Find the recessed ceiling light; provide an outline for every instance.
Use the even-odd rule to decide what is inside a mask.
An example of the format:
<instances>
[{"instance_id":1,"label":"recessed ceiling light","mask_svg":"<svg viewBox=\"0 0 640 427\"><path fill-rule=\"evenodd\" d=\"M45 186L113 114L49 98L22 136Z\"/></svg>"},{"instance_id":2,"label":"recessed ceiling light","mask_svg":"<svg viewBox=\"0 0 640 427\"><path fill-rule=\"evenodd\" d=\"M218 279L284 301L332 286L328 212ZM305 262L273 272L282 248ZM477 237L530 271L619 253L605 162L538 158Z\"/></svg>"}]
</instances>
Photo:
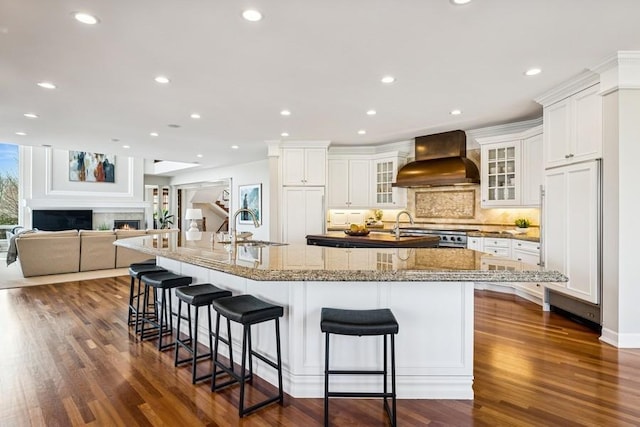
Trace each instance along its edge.
<instances>
[{"instance_id":1,"label":"recessed ceiling light","mask_svg":"<svg viewBox=\"0 0 640 427\"><path fill-rule=\"evenodd\" d=\"M153 137L156 137L160 135L156 132L151 132L149 135Z\"/></svg>"},{"instance_id":2,"label":"recessed ceiling light","mask_svg":"<svg viewBox=\"0 0 640 427\"><path fill-rule=\"evenodd\" d=\"M524 74L527 76L534 76L541 73L542 70L539 68L533 68L526 70Z\"/></svg>"},{"instance_id":3,"label":"recessed ceiling light","mask_svg":"<svg viewBox=\"0 0 640 427\"><path fill-rule=\"evenodd\" d=\"M56 85L50 82L43 81L36 84L39 86L46 89L55 89L56 87Z\"/></svg>"},{"instance_id":4,"label":"recessed ceiling light","mask_svg":"<svg viewBox=\"0 0 640 427\"><path fill-rule=\"evenodd\" d=\"M112 138L111 141L114 142L118 142L121 140L117 138Z\"/></svg>"},{"instance_id":5,"label":"recessed ceiling light","mask_svg":"<svg viewBox=\"0 0 640 427\"><path fill-rule=\"evenodd\" d=\"M262 14L258 11L253 9L249 9L244 11L243 11L242 15L244 19L248 21L255 22L260 21L262 18Z\"/></svg>"},{"instance_id":6,"label":"recessed ceiling light","mask_svg":"<svg viewBox=\"0 0 640 427\"><path fill-rule=\"evenodd\" d=\"M237 145L232 145L231 148L235 150L239 149L239 146Z\"/></svg>"},{"instance_id":7,"label":"recessed ceiling light","mask_svg":"<svg viewBox=\"0 0 640 427\"><path fill-rule=\"evenodd\" d=\"M197 113L193 113L189 116L193 119L200 119L201 117L201 115Z\"/></svg>"},{"instance_id":8,"label":"recessed ceiling light","mask_svg":"<svg viewBox=\"0 0 640 427\"><path fill-rule=\"evenodd\" d=\"M281 133L281 136L284 137L288 137L289 135L289 133L285 132Z\"/></svg>"},{"instance_id":9,"label":"recessed ceiling light","mask_svg":"<svg viewBox=\"0 0 640 427\"><path fill-rule=\"evenodd\" d=\"M457 5L463 5L469 3L470 3L471 0L450 0L452 4Z\"/></svg>"},{"instance_id":10,"label":"recessed ceiling light","mask_svg":"<svg viewBox=\"0 0 640 427\"><path fill-rule=\"evenodd\" d=\"M174 124L168 124L168 127L173 128L180 128L181 126L182 125Z\"/></svg>"},{"instance_id":11,"label":"recessed ceiling light","mask_svg":"<svg viewBox=\"0 0 640 427\"><path fill-rule=\"evenodd\" d=\"M24 117L31 118L38 118L38 115L34 113L24 113Z\"/></svg>"},{"instance_id":12,"label":"recessed ceiling light","mask_svg":"<svg viewBox=\"0 0 640 427\"><path fill-rule=\"evenodd\" d=\"M290 116L291 114L292 113L288 110L282 110L280 113L281 115L286 116Z\"/></svg>"},{"instance_id":13,"label":"recessed ceiling light","mask_svg":"<svg viewBox=\"0 0 640 427\"><path fill-rule=\"evenodd\" d=\"M75 12L73 15L76 20L80 22L85 24L92 25L97 24L99 21L96 17L90 14L82 12Z\"/></svg>"},{"instance_id":14,"label":"recessed ceiling light","mask_svg":"<svg viewBox=\"0 0 640 427\"><path fill-rule=\"evenodd\" d=\"M453 115L458 115L462 114L462 111L459 109L454 109L450 111L450 114Z\"/></svg>"},{"instance_id":15,"label":"recessed ceiling light","mask_svg":"<svg viewBox=\"0 0 640 427\"><path fill-rule=\"evenodd\" d=\"M366 133L366 131L364 130L359 130L357 133L361 135L367 134Z\"/></svg>"},{"instance_id":16,"label":"recessed ceiling light","mask_svg":"<svg viewBox=\"0 0 640 427\"><path fill-rule=\"evenodd\" d=\"M165 76L156 76L154 80L158 83L163 84L167 84L171 81Z\"/></svg>"},{"instance_id":17,"label":"recessed ceiling light","mask_svg":"<svg viewBox=\"0 0 640 427\"><path fill-rule=\"evenodd\" d=\"M125 149L129 149L131 147L128 145L123 145L122 147Z\"/></svg>"},{"instance_id":18,"label":"recessed ceiling light","mask_svg":"<svg viewBox=\"0 0 640 427\"><path fill-rule=\"evenodd\" d=\"M197 154L196 157L201 158L203 158L203 154Z\"/></svg>"},{"instance_id":19,"label":"recessed ceiling light","mask_svg":"<svg viewBox=\"0 0 640 427\"><path fill-rule=\"evenodd\" d=\"M390 84L395 82L395 78L392 76L384 76L381 80L381 82L386 84Z\"/></svg>"},{"instance_id":20,"label":"recessed ceiling light","mask_svg":"<svg viewBox=\"0 0 640 427\"><path fill-rule=\"evenodd\" d=\"M25 132L19 131L14 133L17 135L22 136L26 136L27 134Z\"/></svg>"},{"instance_id":21,"label":"recessed ceiling light","mask_svg":"<svg viewBox=\"0 0 640 427\"><path fill-rule=\"evenodd\" d=\"M377 114L376 110L368 110L366 113L367 115L372 116Z\"/></svg>"}]
</instances>

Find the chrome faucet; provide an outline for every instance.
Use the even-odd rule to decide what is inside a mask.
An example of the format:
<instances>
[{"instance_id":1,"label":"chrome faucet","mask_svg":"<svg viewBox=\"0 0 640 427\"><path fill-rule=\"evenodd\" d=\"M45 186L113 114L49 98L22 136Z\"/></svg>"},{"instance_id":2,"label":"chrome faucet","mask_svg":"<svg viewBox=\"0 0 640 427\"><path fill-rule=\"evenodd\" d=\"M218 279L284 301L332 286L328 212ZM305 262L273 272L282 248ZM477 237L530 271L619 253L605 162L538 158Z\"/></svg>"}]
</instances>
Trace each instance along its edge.
<instances>
[{"instance_id":1,"label":"chrome faucet","mask_svg":"<svg viewBox=\"0 0 640 427\"><path fill-rule=\"evenodd\" d=\"M406 211L407 210L403 210L399 212L398 213L396 217L395 230L395 235L396 239L399 239L400 235L400 227L399 222L400 216L405 213L408 217L412 225L414 224L414 220L410 212Z\"/></svg>"},{"instance_id":2,"label":"chrome faucet","mask_svg":"<svg viewBox=\"0 0 640 427\"><path fill-rule=\"evenodd\" d=\"M231 243L235 243L237 238L236 233L236 223L238 215L243 212L247 213L251 216L255 228L259 228L260 225L257 219L256 213L252 209L244 208L240 208L234 213L233 217L232 226L229 231Z\"/></svg>"}]
</instances>

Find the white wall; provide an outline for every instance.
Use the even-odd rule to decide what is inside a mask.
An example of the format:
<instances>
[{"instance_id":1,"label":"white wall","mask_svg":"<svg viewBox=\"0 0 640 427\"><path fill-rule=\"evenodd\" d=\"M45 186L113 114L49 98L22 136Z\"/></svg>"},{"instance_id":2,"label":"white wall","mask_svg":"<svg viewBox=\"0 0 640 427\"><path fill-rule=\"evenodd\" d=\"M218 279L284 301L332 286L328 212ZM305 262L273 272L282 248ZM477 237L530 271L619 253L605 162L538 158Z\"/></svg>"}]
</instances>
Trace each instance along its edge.
<instances>
[{"instance_id":1,"label":"white wall","mask_svg":"<svg viewBox=\"0 0 640 427\"><path fill-rule=\"evenodd\" d=\"M255 184L262 184L262 223L260 228L256 229L252 225L242 224L237 226L237 231L249 231L255 234L253 238L259 240L270 240L270 218L268 214L270 207L269 199L270 191L268 159L258 161L229 167L186 172L172 178L170 184L174 186L196 183L203 183L227 179L231 179L231 197L230 214L232 215L240 206L239 204L238 187L242 185ZM233 219L231 216L230 224Z\"/></svg>"},{"instance_id":2,"label":"white wall","mask_svg":"<svg viewBox=\"0 0 640 427\"><path fill-rule=\"evenodd\" d=\"M21 146L20 151L21 223L27 227L31 227L31 209L94 209L94 225L96 226L102 221L96 218L96 213L110 214L119 213L143 213L145 206L143 160L120 156L115 157L115 183L95 182L77 182L69 180L69 155L67 150L57 150L53 148Z\"/></svg>"}]
</instances>

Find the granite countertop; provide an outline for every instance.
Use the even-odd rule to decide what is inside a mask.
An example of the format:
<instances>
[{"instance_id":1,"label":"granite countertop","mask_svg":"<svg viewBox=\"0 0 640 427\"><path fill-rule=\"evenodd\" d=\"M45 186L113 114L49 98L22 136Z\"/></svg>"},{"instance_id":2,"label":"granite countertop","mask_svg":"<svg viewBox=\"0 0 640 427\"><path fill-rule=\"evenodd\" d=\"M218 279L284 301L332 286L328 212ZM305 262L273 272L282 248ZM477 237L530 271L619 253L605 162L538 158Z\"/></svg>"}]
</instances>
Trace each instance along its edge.
<instances>
[{"instance_id":1,"label":"granite countertop","mask_svg":"<svg viewBox=\"0 0 640 427\"><path fill-rule=\"evenodd\" d=\"M137 250L147 254L176 260L258 281L342 281L349 282L404 281L427 282L459 281L472 282L564 282L568 279L558 272L546 271L540 267L497 257L467 249L440 248L368 248L346 249L295 244L278 246L252 246L221 244L212 240L214 233L202 232L200 240L186 240L185 232L168 235L163 240L162 236L147 236L116 240L115 245ZM498 264L505 269L495 269Z\"/></svg>"},{"instance_id":2,"label":"granite countertop","mask_svg":"<svg viewBox=\"0 0 640 427\"><path fill-rule=\"evenodd\" d=\"M503 238L535 242L540 242L539 229L533 229L525 233L517 234L510 232L513 230L493 231L469 231L467 234L468 237L486 237Z\"/></svg>"}]
</instances>

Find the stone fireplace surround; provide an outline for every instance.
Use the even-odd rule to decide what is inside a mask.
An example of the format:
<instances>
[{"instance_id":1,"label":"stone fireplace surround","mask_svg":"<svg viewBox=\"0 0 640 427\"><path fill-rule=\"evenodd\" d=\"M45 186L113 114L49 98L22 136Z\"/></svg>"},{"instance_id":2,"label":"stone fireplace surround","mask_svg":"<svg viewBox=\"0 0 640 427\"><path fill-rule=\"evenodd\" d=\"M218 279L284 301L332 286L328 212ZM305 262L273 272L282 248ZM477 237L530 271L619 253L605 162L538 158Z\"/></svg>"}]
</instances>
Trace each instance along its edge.
<instances>
[{"instance_id":1,"label":"stone fireplace surround","mask_svg":"<svg viewBox=\"0 0 640 427\"><path fill-rule=\"evenodd\" d=\"M153 224L147 225L144 219L144 212L99 212L93 211L93 225L94 229L102 228L110 230L114 229L114 221L138 221L139 229L153 228Z\"/></svg>"}]
</instances>

